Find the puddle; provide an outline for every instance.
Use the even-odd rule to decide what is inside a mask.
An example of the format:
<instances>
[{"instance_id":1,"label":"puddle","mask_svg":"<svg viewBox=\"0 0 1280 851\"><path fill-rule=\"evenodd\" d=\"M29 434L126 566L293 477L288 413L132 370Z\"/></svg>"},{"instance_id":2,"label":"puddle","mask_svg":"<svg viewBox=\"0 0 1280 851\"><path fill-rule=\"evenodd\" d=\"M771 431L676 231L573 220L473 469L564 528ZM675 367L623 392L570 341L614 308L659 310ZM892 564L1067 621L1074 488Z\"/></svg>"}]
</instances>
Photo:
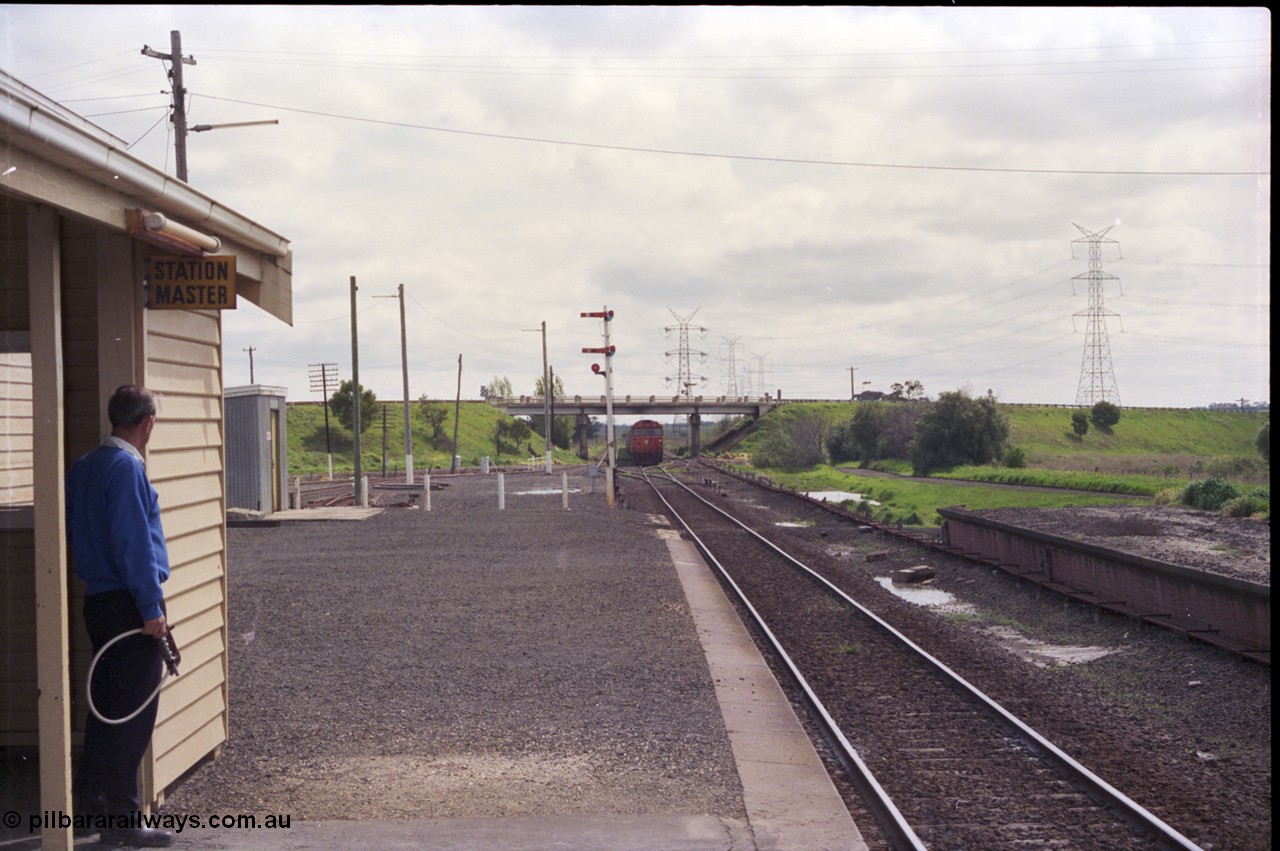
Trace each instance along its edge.
<instances>
[{"instance_id":1,"label":"puddle","mask_svg":"<svg viewBox=\"0 0 1280 851\"><path fill-rule=\"evenodd\" d=\"M513 495L557 495L565 492L560 488L547 488L549 489L530 490L514 492ZM569 488L568 493L581 493L582 491L577 488Z\"/></svg>"},{"instance_id":2,"label":"puddle","mask_svg":"<svg viewBox=\"0 0 1280 851\"><path fill-rule=\"evenodd\" d=\"M917 605L951 613L976 613L976 609L971 605L961 601L949 592L916 584L897 584L889 577L877 577L876 581L884 588L900 598Z\"/></svg>"},{"instance_id":3,"label":"puddle","mask_svg":"<svg viewBox=\"0 0 1280 851\"><path fill-rule=\"evenodd\" d=\"M816 491L803 494L816 500L837 503L848 501L859 502L864 502L870 505L877 506L882 503L874 500L865 499L862 494L840 491Z\"/></svg>"},{"instance_id":4,"label":"puddle","mask_svg":"<svg viewBox=\"0 0 1280 851\"><path fill-rule=\"evenodd\" d=\"M775 526L791 528L812 528L813 523L793 522L788 521L786 522L775 522Z\"/></svg>"}]
</instances>

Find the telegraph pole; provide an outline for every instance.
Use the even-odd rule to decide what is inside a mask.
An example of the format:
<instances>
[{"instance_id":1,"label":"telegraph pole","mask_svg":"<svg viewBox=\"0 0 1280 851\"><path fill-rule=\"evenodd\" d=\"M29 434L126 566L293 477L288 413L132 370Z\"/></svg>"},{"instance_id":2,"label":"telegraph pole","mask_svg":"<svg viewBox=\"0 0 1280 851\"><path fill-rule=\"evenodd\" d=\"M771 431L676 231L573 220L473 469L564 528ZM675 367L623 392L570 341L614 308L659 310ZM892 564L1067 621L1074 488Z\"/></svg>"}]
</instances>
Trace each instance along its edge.
<instances>
[{"instance_id":1,"label":"telegraph pole","mask_svg":"<svg viewBox=\"0 0 1280 851\"><path fill-rule=\"evenodd\" d=\"M455 422L453 436L453 449L451 463L451 472L455 473L458 472L459 462L459 458L457 454L460 411L460 403L463 355L459 353L458 360L458 367L457 390L455 405Z\"/></svg>"},{"instance_id":2,"label":"telegraph pole","mask_svg":"<svg viewBox=\"0 0 1280 851\"><path fill-rule=\"evenodd\" d=\"M413 460L410 415L409 381L407 354L406 315L405 309L404 286L402 282L398 287L401 331L403 398L404 430L406 465L406 484L412 484L414 480Z\"/></svg>"},{"instance_id":3,"label":"telegraph pole","mask_svg":"<svg viewBox=\"0 0 1280 851\"><path fill-rule=\"evenodd\" d=\"M332 480L333 474L329 414L329 395L328 390L330 378L337 383L337 366L333 363L309 364L312 369L310 375L311 389L313 393L318 389L322 392L323 406L325 423L326 451L328 467L328 479ZM317 379L320 383L317 389ZM318 376L315 368L319 369Z\"/></svg>"},{"instance_id":4,"label":"telegraph pole","mask_svg":"<svg viewBox=\"0 0 1280 851\"><path fill-rule=\"evenodd\" d=\"M357 288L356 278L353 274L350 278L351 330L353 373L352 383L353 405L353 421L354 503L356 507L363 507L361 444L362 408L361 390L358 375L358 334L356 296Z\"/></svg>"},{"instance_id":5,"label":"telegraph pole","mask_svg":"<svg viewBox=\"0 0 1280 851\"><path fill-rule=\"evenodd\" d=\"M544 415L545 471L549 476L552 472L552 456L553 434L551 410L552 388L548 363L547 348L546 321L541 321L543 363L544 367Z\"/></svg>"},{"instance_id":6,"label":"telegraph pole","mask_svg":"<svg viewBox=\"0 0 1280 851\"><path fill-rule=\"evenodd\" d=\"M181 36L179 31L175 30L171 32L171 51L167 54L156 51L145 45L141 52L145 56L170 61L171 67L169 74L172 84L172 95L173 103L172 116L175 132L175 161L177 178L184 183L188 182L188 177L186 143L187 129L185 106L186 91L183 80L183 64L197 65L196 60L193 56L183 57L181 50Z\"/></svg>"},{"instance_id":7,"label":"telegraph pole","mask_svg":"<svg viewBox=\"0 0 1280 851\"><path fill-rule=\"evenodd\" d=\"M254 367L253 354L255 350L255 347L251 346L244 349L249 355L250 369L250 383L251 385L255 384L254 375Z\"/></svg>"},{"instance_id":8,"label":"telegraph pole","mask_svg":"<svg viewBox=\"0 0 1280 851\"><path fill-rule=\"evenodd\" d=\"M410 415L409 387L407 352L406 316L405 309L404 286L402 282L398 287L398 296L373 296L377 298L399 298L402 361L404 433L406 474L406 484L412 484L414 480Z\"/></svg>"},{"instance_id":9,"label":"telegraph pole","mask_svg":"<svg viewBox=\"0 0 1280 851\"><path fill-rule=\"evenodd\" d=\"M552 473L552 449L553 445L552 414L552 401L551 378L548 361L547 348L546 321L541 322L543 369L542 379L544 418L545 463L545 471L548 475ZM530 332L536 332L540 329L521 329Z\"/></svg>"}]
</instances>

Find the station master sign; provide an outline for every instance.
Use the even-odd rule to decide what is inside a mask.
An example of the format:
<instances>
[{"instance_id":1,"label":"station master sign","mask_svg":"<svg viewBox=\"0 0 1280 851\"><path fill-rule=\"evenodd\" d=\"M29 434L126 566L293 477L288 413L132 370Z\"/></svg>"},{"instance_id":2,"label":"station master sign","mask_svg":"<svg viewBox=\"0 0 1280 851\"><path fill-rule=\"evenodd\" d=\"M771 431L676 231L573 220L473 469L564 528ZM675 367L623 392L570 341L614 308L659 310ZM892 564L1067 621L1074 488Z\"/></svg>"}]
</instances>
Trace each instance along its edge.
<instances>
[{"instance_id":1,"label":"station master sign","mask_svg":"<svg viewBox=\"0 0 1280 851\"><path fill-rule=\"evenodd\" d=\"M146 258L147 280L147 308L152 309L185 310L215 310L236 309L235 279L236 275L236 256L228 255L199 257L181 256L155 256Z\"/></svg>"}]
</instances>

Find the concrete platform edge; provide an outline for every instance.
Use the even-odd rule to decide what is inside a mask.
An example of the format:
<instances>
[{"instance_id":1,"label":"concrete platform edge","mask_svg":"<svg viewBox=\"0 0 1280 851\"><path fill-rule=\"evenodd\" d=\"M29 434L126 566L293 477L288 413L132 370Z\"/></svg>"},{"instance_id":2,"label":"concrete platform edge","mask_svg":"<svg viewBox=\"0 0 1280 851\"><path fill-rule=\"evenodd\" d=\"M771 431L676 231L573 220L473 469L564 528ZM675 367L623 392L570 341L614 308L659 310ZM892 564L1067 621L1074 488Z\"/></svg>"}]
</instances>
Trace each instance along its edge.
<instances>
[{"instance_id":1,"label":"concrete platform edge","mask_svg":"<svg viewBox=\"0 0 1280 851\"><path fill-rule=\"evenodd\" d=\"M757 849L851 849L867 849L864 839L783 692L709 567L693 544L670 529L660 532L670 551L708 662L742 784L748 819Z\"/></svg>"}]
</instances>

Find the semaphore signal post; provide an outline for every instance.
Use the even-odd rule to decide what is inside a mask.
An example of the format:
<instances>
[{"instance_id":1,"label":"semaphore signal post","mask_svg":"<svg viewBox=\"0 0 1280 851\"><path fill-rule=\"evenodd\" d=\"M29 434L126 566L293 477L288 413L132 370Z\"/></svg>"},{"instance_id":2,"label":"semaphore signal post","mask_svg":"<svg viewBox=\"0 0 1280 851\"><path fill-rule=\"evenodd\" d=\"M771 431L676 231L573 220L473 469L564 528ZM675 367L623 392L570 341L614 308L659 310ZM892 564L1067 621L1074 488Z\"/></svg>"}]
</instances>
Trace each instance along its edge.
<instances>
[{"instance_id":1,"label":"semaphore signal post","mask_svg":"<svg viewBox=\"0 0 1280 851\"><path fill-rule=\"evenodd\" d=\"M598 363L592 365L592 371L599 375L603 372L606 383L606 433L607 437L606 494L606 503L609 508L614 508L616 504L615 484L616 464L616 448L612 399L612 358L617 348L610 343L610 326L614 313L606 307L600 312L581 312L581 318L598 318L602 320L604 347L584 347L581 352L601 354L605 355L605 365L603 370Z\"/></svg>"}]
</instances>

